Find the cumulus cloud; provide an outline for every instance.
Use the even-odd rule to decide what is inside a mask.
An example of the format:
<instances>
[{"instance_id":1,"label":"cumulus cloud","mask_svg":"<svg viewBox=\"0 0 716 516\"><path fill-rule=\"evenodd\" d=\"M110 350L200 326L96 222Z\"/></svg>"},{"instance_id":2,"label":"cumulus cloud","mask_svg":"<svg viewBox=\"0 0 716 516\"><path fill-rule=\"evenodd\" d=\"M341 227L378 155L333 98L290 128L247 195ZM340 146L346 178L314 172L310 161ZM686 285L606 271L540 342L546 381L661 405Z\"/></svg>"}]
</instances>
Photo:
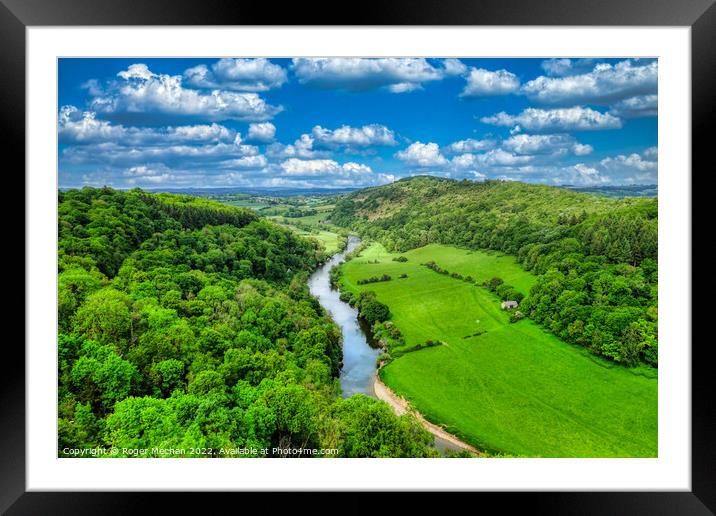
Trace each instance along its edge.
<instances>
[{"instance_id":1,"label":"cumulus cloud","mask_svg":"<svg viewBox=\"0 0 716 516\"><path fill-rule=\"evenodd\" d=\"M288 158L294 157L307 159L327 156L329 152L313 149L314 141L313 137L307 134L303 134L292 144L273 143L266 148L266 153L269 157L277 159Z\"/></svg>"},{"instance_id":2,"label":"cumulus cloud","mask_svg":"<svg viewBox=\"0 0 716 516\"><path fill-rule=\"evenodd\" d=\"M393 181L397 178L392 174L376 173L368 165L354 162L347 162L342 164L330 159L318 159L306 160L291 158L281 163L279 167L281 172L279 177L288 181L305 181L310 182L312 186L322 186L328 184L338 187L368 186L388 183Z\"/></svg>"},{"instance_id":3,"label":"cumulus cloud","mask_svg":"<svg viewBox=\"0 0 716 516\"><path fill-rule=\"evenodd\" d=\"M392 93L406 93L414 91L423 89L422 84L418 83L404 82L400 82L402 83L391 84L387 86L388 91Z\"/></svg>"},{"instance_id":4,"label":"cumulus cloud","mask_svg":"<svg viewBox=\"0 0 716 516\"><path fill-rule=\"evenodd\" d=\"M366 165L353 162L349 162L342 165L333 160L325 159L303 160L294 158L290 158L280 165L286 175L293 176L304 176L333 175L346 176L358 174L368 174L372 173L371 168Z\"/></svg>"},{"instance_id":5,"label":"cumulus cloud","mask_svg":"<svg viewBox=\"0 0 716 516\"><path fill-rule=\"evenodd\" d=\"M646 149L642 152L642 155L647 159L653 161L657 160L658 156L658 149L655 145Z\"/></svg>"},{"instance_id":6,"label":"cumulus cloud","mask_svg":"<svg viewBox=\"0 0 716 516\"><path fill-rule=\"evenodd\" d=\"M411 165L423 167L440 166L447 164L448 161L440 152L439 146L435 143L430 142L424 144L418 141L405 149L396 153L395 157Z\"/></svg>"},{"instance_id":7,"label":"cumulus cloud","mask_svg":"<svg viewBox=\"0 0 716 516\"><path fill-rule=\"evenodd\" d=\"M610 107L609 113L622 118L632 118L658 115L658 95L654 94L631 97L618 102Z\"/></svg>"},{"instance_id":8,"label":"cumulus cloud","mask_svg":"<svg viewBox=\"0 0 716 516\"><path fill-rule=\"evenodd\" d=\"M547 161L535 162L525 166L520 166L513 168L507 167L503 169L514 175L529 174L531 181L586 186L605 184L655 184L657 180L658 168L656 148L650 147L639 153L622 154L588 162L583 160L573 164L565 164L560 161L553 162ZM534 157L537 161L539 156Z\"/></svg>"},{"instance_id":9,"label":"cumulus cloud","mask_svg":"<svg viewBox=\"0 0 716 516\"><path fill-rule=\"evenodd\" d=\"M61 107L58 116L58 139L60 143L69 144L87 144L103 142L109 142L126 145L144 145L160 143L185 143L230 142L241 139L239 133L216 123L180 126L172 126L155 128L151 127L126 127L120 124L113 124L109 121L97 119L95 112L87 111L82 112L77 107L69 105Z\"/></svg>"},{"instance_id":10,"label":"cumulus cloud","mask_svg":"<svg viewBox=\"0 0 716 516\"><path fill-rule=\"evenodd\" d=\"M592 70L596 60L592 58L552 58L542 61L541 67L549 76L560 76L573 75L586 72Z\"/></svg>"},{"instance_id":11,"label":"cumulus cloud","mask_svg":"<svg viewBox=\"0 0 716 516\"><path fill-rule=\"evenodd\" d=\"M460 154L478 152L489 150L495 147L497 142L492 139L483 139L479 140L471 138L454 142L444 147L443 151L449 154Z\"/></svg>"},{"instance_id":12,"label":"cumulus cloud","mask_svg":"<svg viewBox=\"0 0 716 516\"><path fill-rule=\"evenodd\" d=\"M100 143L98 144L66 147L61 154L63 162L79 165L92 164L106 164L122 166L128 166L150 162L160 162L170 165L190 166L196 164L204 166L224 160L246 156L258 155L258 148L249 145L220 143L205 145L153 145L138 147L124 146L113 143Z\"/></svg>"},{"instance_id":13,"label":"cumulus cloud","mask_svg":"<svg viewBox=\"0 0 716 516\"><path fill-rule=\"evenodd\" d=\"M493 166L512 166L526 163L532 160L532 156L526 155L520 155L512 153L500 148L481 154L475 155L476 162L482 165Z\"/></svg>"},{"instance_id":14,"label":"cumulus cloud","mask_svg":"<svg viewBox=\"0 0 716 516\"><path fill-rule=\"evenodd\" d=\"M184 72L183 76L187 84L199 88L261 92L280 87L287 82L287 74L284 68L271 62L264 58L247 59L237 58L223 58L208 67L202 64L188 69Z\"/></svg>"},{"instance_id":15,"label":"cumulus cloud","mask_svg":"<svg viewBox=\"0 0 716 516\"><path fill-rule=\"evenodd\" d=\"M425 82L441 80L447 75L452 75L460 68L454 59L444 63L444 67L436 67L423 58L293 58L292 69L301 84L307 84L322 88L332 88L353 91L364 91L384 87L394 93L403 93L419 89Z\"/></svg>"},{"instance_id":16,"label":"cumulus cloud","mask_svg":"<svg viewBox=\"0 0 716 516\"><path fill-rule=\"evenodd\" d=\"M247 140L259 143L267 143L273 141L276 133L276 128L271 122L265 122L261 123L253 123L249 125Z\"/></svg>"},{"instance_id":17,"label":"cumulus cloud","mask_svg":"<svg viewBox=\"0 0 716 516\"><path fill-rule=\"evenodd\" d=\"M198 117L212 121L228 120L249 121L264 121L272 118L281 111L283 107L268 105L257 93L240 93L215 89L207 93L192 89L185 88L180 75L155 74L144 64L133 64L127 69L116 74L122 80L111 83L100 95L93 97L90 104L93 111L106 114L158 114L187 117Z\"/></svg>"},{"instance_id":18,"label":"cumulus cloud","mask_svg":"<svg viewBox=\"0 0 716 516\"><path fill-rule=\"evenodd\" d=\"M563 168L564 175L571 184L582 186L587 186L608 183L609 179L606 177L602 176L598 170L583 163L578 163L570 167Z\"/></svg>"},{"instance_id":19,"label":"cumulus cloud","mask_svg":"<svg viewBox=\"0 0 716 516\"><path fill-rule=\"evenodd\" d=\"M113 126L107 121L96 119L96 114L93 112L82 112L75 106L68 105L61 108L58 114L58 138L60 143L76 143L104 141L108 141L124 137L126 130L121 126Z\"/></svg>"},{"instance_id":20,"label":"cumulus cloud","mask_svg":"<svg viewBox=\"0 0 716 516\"><path fill-rule=\"evenodd\" d=\"M222 168L228 168L232 169L236 168L241 169L261 169L267 166L268 162L264 155L252 155L250 156L246 156L236 159L232 159L223 161L218 165Z\"/></svg>"},{"instance_id":21,"label":"cumulus cloud","mask_svg":"<svg viewBox=\"0 0 716 516\"><path fill-rule=\"evenodd\" d=\"M558 76L567 74L572 68L572 63L570 59L562 58L553 58L542 61L541 66L549 75L556 75Z\"/></svg>"},{"instance_id":22,"label":"cumulus cloud","mask_svg":"<svg viewBox=\"0 0 716 516\"><path fill-rule=\"evenodd\" d=\"M158 176L167 175L171 170L162 163L148 163L150 164L139 165L130 167L123 172L123 175L129 177L137 177Z\"/></svg>"},{"instance_id":23,"label":"cumulus cloud","mask_svg":"<svg viewBox=\"0 0 716 516\"><path fill-rule=\"evenodd\" d=\"M449 76L453 76L462 75L467 72L467 66L458 59L454 58L448 58L443 60L443 65L445 74Z\"/></svg>"},{"instance_id":24,"label":"cumulus cloud","mask_svg":"<svg viewBox=\"0 0 716 516\"><path fill-rule=\"evenodd\" d=\"M469 73L466 80L466 84L460 96L466 97L487 96L501 95L518 92L520 86L520 82L516 75L506 70L491 71L483 69L472 68Z\"/></svg>"},{"instance_id":25,"label":"cumulus cloud","mask_svg":"<svg viewBox=\"0 0 716 516\"><path fill-rule=\"evenodd\" d=\"M604 158L600 163L604 169L622 171L628 169L643 171L657 170L658 166L655 155L651 152L646 152L642 155L635 153L627 155L616 155L618 156Z\"/></svg>"},{"instance_id":26,"label":"cumulus cloud","mask_svg":"<svg viewBox=\"0 0 716 516\"><path fill-rule=\"evenodd\" d=\"M459 169L464 169L476 166L477 161L475 154L466 153L453 157L450 161L452 168Z\"/></svg>"},{"instance_id":27,"label":"cumulus cloud","mask_svg":"<svg viewBox=\"0 0 716 516\"><path fill-rule=\"evenodd\" d=\"M547 110L535 108L527 108L517 115L510 115L504 112L481 118L482 123L501 126L519 126L523 129L540 132L555 131L579 131L621 128L622 124L621 120L612 114L604 113L585 107L572 107L570 108L560 108Z\"/></svg>"},{"instance_id":28,"label":"cumulus cloud","mask_svg":"<svg viewBox=\"0 0 716 516\"><path fill-rule=\"evenodd\" d=\"M657 93L658 69L657 61L652 61L646 64L640 64L631 60L625 60L615 64L603 63L597 64L591 72L582 74L563 77L551 77L541 76L526 83L521 90L531 100L548 104L578 104L589 103L606 105L630 97Z\"/></svg>"},{"instance_id":29,"label":"cumulus cloud","mask_svg":"<svg viewBox=\"0 0 716 516\"><path fill-rule=\"evenodd\" d=\"M359 147L363 148L377 146L392 146L397 145L394 132L383 125L377 124L372 124L359 127L353 127L344 125L334 130L326 129L318 125L313 127L311 134L316 146L330 149Z\"/></svg>"},{"instance_id":30,"label":"cumulus cloud","mask_svg":"<svg viewBox=\"0 0 716 516\"><path fill-rule=\"evenodd\" d=\"M570 153L577 155L585 155L591 153L594 149L589 145L578 143L573 136L565 134L546 134L540 135L522 134L518 134L510 137L502 143L502 147L517 154L525 155L546 154L555 154L562 155Z\"/></svg>"}]
</instances>

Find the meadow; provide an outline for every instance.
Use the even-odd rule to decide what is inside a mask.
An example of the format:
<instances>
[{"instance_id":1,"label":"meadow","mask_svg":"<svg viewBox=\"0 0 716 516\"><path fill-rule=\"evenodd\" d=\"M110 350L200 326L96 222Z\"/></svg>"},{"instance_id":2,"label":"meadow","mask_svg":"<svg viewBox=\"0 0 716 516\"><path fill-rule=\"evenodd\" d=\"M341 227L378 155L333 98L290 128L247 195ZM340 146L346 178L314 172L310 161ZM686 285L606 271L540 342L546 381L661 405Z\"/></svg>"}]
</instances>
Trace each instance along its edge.
<instances>
[{"instance_id":1,"label":"meadow","mask_svg":"<svg viewBox=\"0 0 716 516\"><path fill-rule=\"evenodd\" d=\"M306 230L295 226L289 223L278 222L282 225L292 230L299 235L308 238L313 238L319 241L329 256L334 254L344 247L346 239L337 233L330 231L316 229Z\"/></svg>"},{"instance_id":2,"label":"meadow","mask_svg":"<svg viewBox=\"0 0 716 516\"><path fill-rule=\"evenodd\" d=\"M382 245L374 243L342 267L341 287L355 293L367 290L375 291L378 299L390 307L393 321L404 334L406 349L429 339L444 341L443 345L406 353L380 369L381 378L388 386L407 399L428 419L479 448L509 455L539 457L655 457L657 453L657 374L655 369L641 367L629 369L590 354L586 349L571 345L548 333L528 319L511 324L498 298L486 289L433 271L420 264L431 260L449 271L472 276L479 283L496 275L526 294L536 277L522 270L511 256L433 244L400 254L387 252ZM384 274L391 275L391 281L359 285L358 280ZM399 255L406 257L406 262L392 261Z\"/></svg>"},{"instance_id":3,"label":"meadow","mask_svg":"<svg viewBox=\"0 0 716 516\"><path fill-rule=\"evenodd\" d=\"M292 230L297 234L304 237L314 238L320 242L328 255L334 254L340 250L345 246L346 238L342 235L347 232L342 229L325 222L330 215L333 205L328 205L310 206L311 210L317 212L312 214L296 217L288 217L281 215L267 215L266 218L276 223L284 226ZM306 211L303 207L299 210Z\"/></svg>"}]
</instances>

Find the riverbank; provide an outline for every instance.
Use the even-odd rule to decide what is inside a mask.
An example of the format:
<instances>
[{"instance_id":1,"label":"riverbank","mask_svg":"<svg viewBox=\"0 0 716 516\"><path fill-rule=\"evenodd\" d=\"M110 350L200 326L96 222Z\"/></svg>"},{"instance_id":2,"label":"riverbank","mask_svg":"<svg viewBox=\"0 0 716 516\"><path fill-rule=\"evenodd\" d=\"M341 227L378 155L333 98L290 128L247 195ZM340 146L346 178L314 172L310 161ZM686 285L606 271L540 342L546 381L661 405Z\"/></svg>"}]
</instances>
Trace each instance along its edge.
<instances>
[{"instance_id":1,"label":"riverbank","mask_svg":"<svg viewBox=\"0 0 716 516\"><path fill-rule=\"evenodd\" d=\"M421 414L410 407L409 403L405 399L400 397L381 381L377 373L373 382L373 392L375 397L389 404L395 413L399 415L409 412L418 419L425 429L435 436L436 440L442 440L445 444L444 448L455 448L468 451L479 456L480 451L451 434L440 427L426 420Z\"/></svg>"}]
</instances>

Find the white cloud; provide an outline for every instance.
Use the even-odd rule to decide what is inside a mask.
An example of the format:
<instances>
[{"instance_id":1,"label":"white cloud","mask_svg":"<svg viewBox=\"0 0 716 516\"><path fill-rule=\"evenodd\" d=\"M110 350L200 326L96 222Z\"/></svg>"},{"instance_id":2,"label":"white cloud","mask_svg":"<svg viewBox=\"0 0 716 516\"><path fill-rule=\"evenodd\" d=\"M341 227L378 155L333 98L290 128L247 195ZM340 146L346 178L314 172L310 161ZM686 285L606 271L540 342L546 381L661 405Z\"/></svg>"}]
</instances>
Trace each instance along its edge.
<instances>
[{"instance_id":1,"label":"white cloud","mask_svg":"<svg viewBox=\"0 0 716 516\"><path fill-rule=\"evenodd\" d=\"M342 170L350 174L369 174L373 172L370 167L366 165L353 162L349 162L342 165Z\"/></svg>"},{"instance_id":2,"label":"white cloud","mask_svg":"<svg viewBox=\"0 0 716 516\"><path fill-rule=\"evenodd\" d=\"M658 149L655 145L646 149L642 152L642 155L647 159L653 161L657 160L658 156Z\"/></svg>"},{"instance_id":3,"label":"white cloud","mask_svg":"<svg viewBox=\"0 0 716 516\"><path fill-rule=\"evenodd\" d=\"M495 147L497 141L490 139L484 139L480 140L472 139L466 139L464 140L456 141L443 148L444 152L452 154L459 154L475 152L479 152L491 149Z\"/></svg>"},{"instance_id":4,"label":"white cloud","mask_svg":"<svg viewBox=\"0 0 716 516\"><path fill-rule=\"evenodd\" d=\"M267 166L268 162L264 155L254 155L252 156L246 156L236 159L226 160L221 162L220 165L223 168L255 169L261 169Z\"/></svg>"},{"instance_id":5,"label":"white cloud","mask_svg":"<svg viewBox=\"0 0 716 516\"><path fill-rule=\"evenodd\" d=\"M215 123L209 125L205 124L197 125L171 127L166 129L166 139L170 141L193 142L228 141L233 141L239 143L241 142L240 134L235 131Z\"/></svg>"},{"instance_id":6,"label":"white cloud","mask_svg":"<svg viewBox=\"0 0 716 516\"><path fill-rule=\"evenodd\" d=\"M446 74L445 68L438 68L432 65L424 58L294 58L292 68L301 84L308 84L324 88L332 88L356 91L361 91L384 87L388 87L393 93L402 93L418 89L422 83L430 81L441 80ZM455 64L450 62L449 67L451 72L455 70Z\"/></svg>"},{"instance_id":7,"label":"white cloud","mask_svg":"<svg viewBox=\"0 0 716 516\"><path fill-rule=\"evenodd\" d=\"M276 132L276 128L271 122L264 122L262 123L254 123L250 124L247 139L251 141L262 143L267 143L273 141Z\"/></svg>"},{"instance_id":8,"label":"white cloud","mask_svg":"<svg viewBox=\"0 0 716 516\"><path fill-rule=\"evenodd\" d=\"M130 177L147 176L154 176L166 174L170 171L163 163L152 163L150 164L146 164L134 166L129 168L124 171L123 175Z\"/></svg>"},{"instance_id":9,"label":"white cloud","mask_svg":"<svg viewBox=\"0 0 716 516\"><path fill-rule=\"evenodd\" d=\"M615 64L601 63L596 65L592 72L564 77L549 77L541 76L526 83L522 88L522 92L532 100L550 104L579 104L584 103L609 104L628 97L656 93L658 76L658 66L656 61L641 65L630 60L626 60Z\"/></svg>"},{"instance_id":10,"label":"white cloud","mask_svg":"<svg viewBox=\"0 0 716 516\"><path fill-rule=\"evenodd\" d=\"M532 131L573 131L609 129L620 128L622 124L620 119L608 113L601 113L590 108L582 107L571 107L546 110L535 108L528 108L517 115L509 115L503 111L491 116L481 118L482 123L509 127L518 125L522 128Z\"/></svg>"},{"instance_id":11,"label":"white cloud","mask_svg":"<svg viewBox=\"0 0 716 516\"><path fill-rule=\"evenodd\" d=\"M184 73L184 78L187 84L200 88L261 92L280 87L287 82L287 74L285 69L279 65L274 64L264 58L249 59L237 58L223 58L211 65L211 70L204 64L187 69Z\"/></svg>"},{"instance_id":12,"label":"white cloud","mask_svg":"<svg viewBox=\"0 0 716 516\"><path fill-rule=\"evenodd\" d=\"M62 106L58 114L58 138L61 143L87 143L101 141L110 141L125 137L126 133L125 129L121 125L117 126L113 126L110 122L96 119L96 114L93 112L82 112L73 105Z\"/></svg>"},{"instance_id":13,"label":"white cloud","mask_svg":"<svg viewBox=\"0 0 716 516\"><path fill-rule=\"evenodd\" d=\"M469 168L475 166L477 161L475 154L468 153L453 157L450 162L453 168L462 169Z\"/></svg>"},{"instance_id":14,"label":"white cloud","mask_svg":"<svg viewBox=\"0 0 716 516\"><path fill-rule=\"evenodd\" d=\"M334 174L340 171L341 167L336 161L325 159L304 160L291 158L281 163L281 167L286 175L297 175L302 176Z\"/></svg>"},{"instance_id":15,"label":"white cloud","mask_svg":"<svg viewBox=\"0 0 716 516\"><path fill-rule=\"evenodd\" d=\"M466 84L461 94L462 97L502 95L517 92L520 86L520 82L516 75L506 70L490 71L483 69L472 68L469 73L466 80Z\"/></svg>"},{"instance_id":16,"label":"white cloud","mask_svg":"<svg viewBox=\"0 0 716 516\"><path fill-rule=\"evenodd\" d=\"M448 160L441 154L437 144L431 142L424 144L418 141L412 144L407 148L396 153L395 157L411 165L423 167L440 166L447 164Z\"/></svg>"},{"instance_id":17,"label":"white cloud","mask_svg":"<svg viewBox=\"0 0 716 516\"><path fill-rule=\"evenodd\" d=\"M423 89L422 85L419 83L402 82L402 83L391 84L387 86L388 90L392 93L406 93L414 91Z\"/></svg>"},{"instance_id":18,"label":"white cloud","mask_svg":"<svg viewBox=\"0 0 716 516\"><path fill-rule=\"evenodd\" d=\"M491 171L492 167L499 169L503 167L516 167L524 165L532 160L532 156L522 156L513 154L502 149L496 149L480 154L465 154L454 157L450 162L450 170L460 175L464 175L466 171L474 176L477 169Z\"/></svg>"},{"instance_id":19,"label":"white cloud","mask_svg":"<svg viewBox=\"0 0 716 516\"><path fill-rule=\"evenodd\" d=\"M596 62L595 58L553 58L542 61L541 67L549 76L562 76L575 75L591 71L594 67Z\"/></svg>"},{"instance_id":20,"label":"white cloud","mask_svg":"<svg viewBox=\"0 0 716 516\"><path fill-rule=\"evenodd\" d=\"M353 127L344 125L334 130L326 129L320 126L314 126L311 135L317 147L322 147L334 149L341 147L355 147L390 146L397 145L394 132L383 125L377 124L372 124L359 127Z\"/></svg>"},{"instance_id":21,"label":"white cloud","mask_svg":"<svg viewBox=\"0 0 716 516\"><path fill-rule=\"evenodd\" d=\"M567 176L572 184L585 186L608 183L609 179L600 175L599 171L595 168L586 165L582 163L578 163L563 170L567 173Z\"/></svg>"},{"instance_id":22,"label":"white cloud","mask_svg":"<svg viewBox=\"0 0 716 516\"><path fill-rule=\"evenodd\" d=\"M313 137L307 134L303 134L292 144L273 143L266 148L266 153L269 157L277 159L290 158L294 157L308 159L323 157L330 154L326 151L321 151L313 149L314 141Z\"/></svg>"},{"instance_id":23,"label":"white cloud","mask_svg":"<svg viewBox=\"0 0 716 516\"><path fill-rule=\"evenodd\" d=\"M146 64L131 64L127 70L118 72L116 75L125 80L138 79L145 80L150 80L155 76L149 69Z\"/></svg>"},{"instance_id":24,"label":"white cloud","mask_svg":"<svg viewBox=\"0 0 716 516\"><path fill-rule=\"evenodd\" d=\"M128 166L150 162L161 162L167 165L180 165L186 167L200 165L204 166L221 161L246 156L253 156L258 154L258 149L250 145L221 143L204 145L154 145L134 147L130 147L109 143L66 147L62 154L62 161L73 164L103 164L123 166Z\"/></svg>"},{"instance_id":25,"label":"white cloud","mask_svg":"<svg viewBox=\"0 0 716 516\"><path fill-rule=\"evenodd\" d=\"M563 154L572 153L578 155L585 155L591 153L594 149L589 145L578 143L573 136L565 134L548 134L540 135L518 134L510 137L502 143L502 147L515 153L524 155L547 154Z\"/></svg>"},{"instance_id":26,"label":"white cloud","mask_svg":"<svg viewBox=\"0 0 716 516\"><path fill-rule=\"evenodd\" d=\"M648 116L658 116L658 94L647 95L631 97L618 102L610 107L609 113L624 118L632 118Z\"/></svg>"},{"instance_id":27,"label":"white cloud","mask_svg":"<svg viewBox=\"0 0 716 516\"><path fill-rule=\"evenodd\" d=\"M443 60L443 64L444 70L446 75L451 76L463 75L467 70L467 66L458 59L454 58L448 58Z\"/></svg>"},{"instance_id":28,"label":"white cloud","mask_svg":"<svg viewBox=\"0 0 716 516\"><path fill-rule=\"evenodd\" d=\"M366 165L353 162L349 162L342 165L333 160L325 159L302 160L294 158L291 158L279 164L285 175L305 177L314 176L330 176L334 175L338 176L347 177L359 175L372 174L371 168Z\"/></svg>"},{"instance_id":29,"label":"white cloud","mask_svg":"<svg viewBox=\"0 0 716 516\"><path fill-rule=\"evenodd\" d=\"M117 74L122 81L112 83L102 95L92 97L91 108L97 112L109 114L159 114L188 117L196 117L216 121L223 120L262 121L270 119L281 111L282 107L269 105L255 93L237 93L216 89L208 93L202 93L196 90L184 88L181 76L152 73L145 64L133 64L126 70Z\"/></svg>"},{"instance_id":30,"label":"white cloud","mask_svg":"<svg viewBox=\"0 0 716 516\"><path fill-rule=\"evenodd\" d=\"M558 75L556 76L566 75L572 68L572 62L570 59L562 58L554 58L545 60L541 63L541 67L550 75Z\"/></svg>"},{"instance_id":31,"label":"white cloud","mask_svg":"<svg viewBox=\"0 0 716 516\"><path fill-rule=\"evenodd\" d=\"M633 153L629 155L616 155L618 156L604 158L600 163L606 170L616 170L633 169L641 171L655 170L658 168L658 164L656 160L648 159L636 153ZM650 152L649 157L655 157Z\"/></svg>"},{"instance_id":32,"label":"white cloud","mask_svg":"<svg viewBox=\"0 0 716 516\"><path fill-rule=\"evenodd\" d=\"M532 158L532 156L517 155L506 151L502 149L495 149L482 154L475 155L476 163L489 166L511 166L528 163Z\"/></svg>"}]
</instances>

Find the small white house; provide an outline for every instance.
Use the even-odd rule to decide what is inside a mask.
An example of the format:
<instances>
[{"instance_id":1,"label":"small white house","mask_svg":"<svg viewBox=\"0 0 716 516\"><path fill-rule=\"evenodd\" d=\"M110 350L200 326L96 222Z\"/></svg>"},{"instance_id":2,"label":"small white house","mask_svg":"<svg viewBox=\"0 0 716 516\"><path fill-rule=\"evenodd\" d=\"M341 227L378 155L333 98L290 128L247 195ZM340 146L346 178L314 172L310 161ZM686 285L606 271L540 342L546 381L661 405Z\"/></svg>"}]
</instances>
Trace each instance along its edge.
<instances>
[{"instance_id":1,"label":"small white house","mask_svg":"<svg viewBox=\"0 0 716 516\"><path fill-rule=\"evenodd\" d=\"M519 306L517 301L511 300L506 300L501 303L501 308L504 309L513 309L518 307Z\"/></svg>"}]
</instances>

